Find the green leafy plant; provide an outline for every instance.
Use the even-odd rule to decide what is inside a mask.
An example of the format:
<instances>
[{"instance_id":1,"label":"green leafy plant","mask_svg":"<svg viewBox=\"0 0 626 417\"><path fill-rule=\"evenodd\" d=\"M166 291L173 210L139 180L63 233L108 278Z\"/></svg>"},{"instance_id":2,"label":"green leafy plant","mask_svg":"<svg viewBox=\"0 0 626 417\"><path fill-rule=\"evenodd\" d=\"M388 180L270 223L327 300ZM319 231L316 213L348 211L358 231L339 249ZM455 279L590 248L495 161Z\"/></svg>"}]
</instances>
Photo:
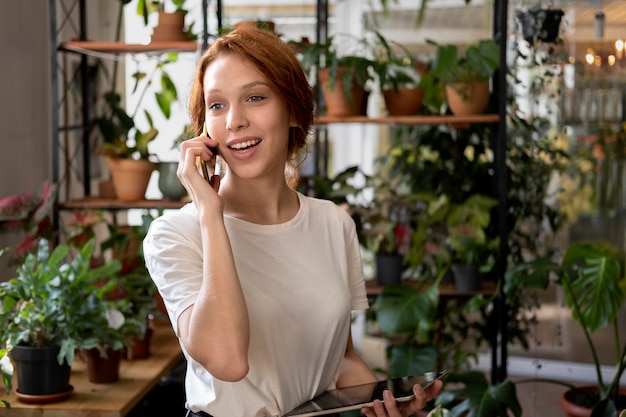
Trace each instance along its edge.
<instances>
[{"instance_id":1,"label":"green leafy plant","mask_svg":"<svg viewBox=\"0 0 626 417\"><path fill-rule=\"evenodd\" d=\"M102 251L111 251L113 257L121 263L121 269L115 278L116 286L119 292L117 296L129 302L130 306L123 329L126 334L135 336L139 338L143 338L148 328L149 318L158 315L155 294L157 289L145 265L142 242L146 235L149 227L155 216L146 212L142 217L142 224L133 226L123 227L108 223L109 237L103 241L101 245ZM161 209L156 216L163 214Z\"/></svg>"},{"instance_id":2,"label":"green leafy plant","mask_svg":"<svg viewBox=\"0 0 626 417\"><path fill-rule=\"evenodd\" d=\"M147 25L149 16L152 13L163 11L171 13L184 13L185 15L189 12L185 7L186 0L137 0L137 14L143 17L144 24ZM189 40L197 40L198 36L192 32L195 22L190 22L185 29L185 34ZM120 0L126 4L130 1L128 0Z\"/></svg>"},{"instance_id":3,"label":"green leafy plant","mask_svg":"<svg viewBox=\"0 0 626 417\"><path fill-rule=\"evenodd\" d=\"M121 95L116 88L117 60L113 65L113 75L109 76L103 64L99 66L106 81L112 87L103 94L100 115L96 120L97 125L103 139L100 152L105 155L119 158L148 159L151 155L147 146L158 136L159 130L155 128L152 115L143 106L145 97L150 88L157 86L161 87L154 94L154 98L161 112L166 119L170 118L172 104L178 100L178 91L167 70L167 66L178 61L178 52L162 53L151 62L152 68L148 71L138 69L132 75L135 82L131 94L139 96L135 109L128 111ZM138 10L145 10L145 18L147 23L147 15L153 11L152 2L141 0L137 4ZM138 130L135 121L139 114L143 114L148 124L148 129L144 131ZM172 0L176 10L182 9L185 0ZM120 0L120 10L130 1ZM154 4L155 10L160 6Z\"/></svg>"},{"instance_id":4,"label":"green leafy plant","mask_svg":"<svg viewBox=\"0 0 626 417\"><path fill-rule=\"evenodd\" d=\"M468 45L462 52L457 45L451 44L438 44L431 40L427 41L437 47L437 50L433 72L433 75L445 84L464 83L476 81L488 81L499 67L500 59L499 57L500 53L498 44L492 39L482 39L478 43Z\"/></svg>"},{"instance_id":5,"label":"green leafy plant","mask_svg":"<svg viewBox=\"0 0 626 417\"><path fill-rule=\"evenodd\" d=\"M347 98L352 98L352 81L356 80L357 84L363 86L371 79L371 73L373 62L367 55L368 48L366 40L362 39L348 38L338 35L329 37L324 43L296 42L295 47L299 51L301 64L310 78L315 79L316 73L319 69L330 68L329 89L333 91L338 75L338 68L348 68L342 75L343 94ZM348 43L353 48L345 48ZM340 43L344 48L339 48ZM350 53L344 51L351 51Z\"/></svg>"},{"instance_id":6,"label":"green leafy plant","mask_svg":"<svg viewBox=\"0 0 626 417\"><path fill-rule=\"evenodd\" d=\"M593 407L591 415L594 417L618 415L616 406L619 393L620 381L626 367L626 345L620 337L619 312L624 306L624 288L626 288L626 278L624 272L624 253L602 241L578 242L570 244L560 262L545 257L521 264L507 271L505 292L510 295L523 286L546 288L550 285L557 285L564 291L566 305L572 309L572 317L577 322L584 334L588 349L591 353L597 379L596 384L598 389L597 396L591 402ZM605 381L601 372L601 366L592 334L605 327L611 327L615 336L615 370L609 381ZM571 385L552 380L542 380L571 387Z\"/></svg>"},{"instance_id":7,"label":"green leafy plant","mask_svg":"<svg viewBox=\"0 0 626 417\"><path fill-rule=\"evenodd\" d=\"M5 355L16 345L36 347L61 346L57 361L72 364L76 349L100 346L122 347L126 339L112 320L122 318L129 308L125 301L108 299L108 294L114 289L115 283L105 281L116 274L120 268L119 262L115 261L93 268L91 262L96 241L90 240L72 259L68 259L69 246L59 245L50 251L48 240L40 239L36 253L29 253L17 270L18 276L0 284L0 325L3 329L0 339L0 347ZM3 376L7 391L11 389L10 378Z\"/></svg>"},{"instance_id":8,"label":"green leafy plant","mask_svg":"<svg viewBox=\"0 0 626 417\"><path fill-rule=\"evenodd\" d=\"M419 60L401 44L387 40L380 32L374 31L374 42L372 46L374 58L372 68L378 77L378 81L381 91L388 89L396 90L400 87L407 87L412 88L421 86L422 72L426 71L428 65Z\"/></svg>"},{"instance_id":9,"label":"green leafy plant","mask_svg":"<svg viewBox=\"0 0 626 417\"><path fill-rule=\"evenodd\" d=\"M491 218L490 211L499 204L496 199L480 194L474 194L463 202L451 206L446 218L446 224L448 232L448 244L452 254L452 261L467 265L479 265L488 271L493 265L499 244L499 237L489 238L487 232L491 224ZM484 263L490 261L491 263Z\"/></svg>"},{"instance_id":10,"label":"green leafy plant","mask_svg":"<svg viewBox=\"0 0 626 417\"><path fill-rule=\"evenodd\" d=\"M517 397L515 384L508 380L491 386L483 373L478 371L467 371L467 372L449 374L444 381L444 389L435 401L438 406L450 407L450 411L453 416L480 417L507 417L511 415L518 417L522 417L522 410Z\"/></svg>"},{"instance_id":11,"label":"green leafy plant","mask_svg":"<svg viewBox=\"0 0 626 417\"><path fill-rule=\"evenodd\" d=\"M475 296L465 302L456 302L452 300L441 300L439 284L445 275L441 275L435 282L419 282L411 284L406 283L385 287L374 303L373 308L380 331L388 342L387 348L388 372L390 376L397 377L408 374L425 372L435 369L450 369L458 371L477 361L476 348L486 340L471 317L474 312L487 308L489 301L481 296ZM475 348L471 348L467 343L473 343Z\"/></svg>"}]
</instances>

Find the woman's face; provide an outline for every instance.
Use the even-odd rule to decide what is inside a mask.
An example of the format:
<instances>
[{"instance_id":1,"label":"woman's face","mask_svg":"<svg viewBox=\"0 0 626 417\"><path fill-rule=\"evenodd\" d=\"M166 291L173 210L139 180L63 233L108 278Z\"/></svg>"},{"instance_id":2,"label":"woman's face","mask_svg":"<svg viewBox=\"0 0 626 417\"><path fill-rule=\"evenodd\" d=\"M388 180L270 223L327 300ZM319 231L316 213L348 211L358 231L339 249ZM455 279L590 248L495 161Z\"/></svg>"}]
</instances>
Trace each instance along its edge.
<instances>
[{"instance_id":1,"label":"woman's face","mask_svg":"<svg viewBox=\"0 0 626 417\"><path fill-rule=\"evenodd\" d=\"M235 53L224 53L219 56L207 67L204 77L204 97L206 105L206 122L209 136L219 142L219 154L227 162L230 175L248 179L277 175L284 176L284 169L288 154L289 127L293 125L282 97L273 90L264 75L251 64Z\"/></svg>"}]
</instances>

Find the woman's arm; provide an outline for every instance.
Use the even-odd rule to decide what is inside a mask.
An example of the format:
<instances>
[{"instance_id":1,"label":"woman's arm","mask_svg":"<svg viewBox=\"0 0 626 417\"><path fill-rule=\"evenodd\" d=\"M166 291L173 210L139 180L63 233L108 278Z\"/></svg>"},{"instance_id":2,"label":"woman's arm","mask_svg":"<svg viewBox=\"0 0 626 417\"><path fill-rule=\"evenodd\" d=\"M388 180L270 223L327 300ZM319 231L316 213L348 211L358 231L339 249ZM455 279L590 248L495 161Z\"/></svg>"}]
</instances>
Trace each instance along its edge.
<instances>
[{"instance_id":1,"label":"woman's arm","mask_svg":"<svg viewBox=\"0 0 626 417\"><path fill-rule=\"evenodd\" d=\"M237 381L245 377L248 371L249 321L246 303L237 273L230 243L223 219L223 203L217 193L198 173L195 163L196 157L201 156L209 144L204 142L211 139L201 137L185 142L182 147L181 164L179 168L181 181L190 194L198 210L202 240L203 277L201 286L194 304L184 311L177 320L182 342L189 355L209 371L215 378L226 381Z\"/></svg>"},{"instance_id":2,"label":"woman's arm","mask_svg":"<svg viewBox=\"0 0 626 417\"><path fill-rule=\"evenodd\" d=\"M344 357L340 365L336 386L339 388L363 384L367 383L376 382L378 379L354 348L351 335L349 335L345 352Z\"/></svg>"}]
</instances>

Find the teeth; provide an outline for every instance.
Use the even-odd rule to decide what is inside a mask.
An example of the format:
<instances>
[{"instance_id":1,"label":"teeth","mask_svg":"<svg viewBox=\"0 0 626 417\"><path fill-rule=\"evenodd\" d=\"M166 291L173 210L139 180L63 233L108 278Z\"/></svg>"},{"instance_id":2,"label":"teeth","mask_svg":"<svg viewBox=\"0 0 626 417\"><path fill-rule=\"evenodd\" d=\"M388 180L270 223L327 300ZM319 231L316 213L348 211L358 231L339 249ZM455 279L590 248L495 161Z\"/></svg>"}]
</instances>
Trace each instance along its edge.
<instances>
[{"instance_id":1,"label":"teeth","mask_svg":"<svg viewBox=\"0 0 626 417\"><path fill-rule=\"evenodd\" d=\"M240 150L245 149L251 147L259 143L261 141L259 140L248 140L250 141L240 142L229 147L236 150Z\"/></svg>"}]
</instances>

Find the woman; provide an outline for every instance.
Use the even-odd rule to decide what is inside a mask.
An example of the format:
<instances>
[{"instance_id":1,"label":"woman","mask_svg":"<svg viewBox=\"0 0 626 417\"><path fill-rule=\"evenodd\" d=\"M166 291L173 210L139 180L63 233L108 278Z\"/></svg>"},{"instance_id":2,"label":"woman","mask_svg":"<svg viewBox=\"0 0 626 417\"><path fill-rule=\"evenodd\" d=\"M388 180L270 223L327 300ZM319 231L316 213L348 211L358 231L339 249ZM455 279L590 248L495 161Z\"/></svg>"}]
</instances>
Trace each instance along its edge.
<instances>
[{"instance_id":1,"label":"woman","mask_svg":"<svg viewBox=\"0 0 626 417\"><path fill-rule=\"evenodd\" d=\"M254 29L239 29L219 39L200 59L191 92L190 109L192 123L199 136L183 143L177 174L193 201L178 211L166 214L154 221L143 245L147 266L165 302L170 319L188 363L185 387L189 415L223 417L279 416L327 389L377 381L375 376L355 351L350 335L351 311L368 308L358 242L352 219L333 203L306 197L292 189L298 160L313 121L314 103L311 88L291 48L272 33ZM363 411L367 416L406 416L420 408L441 389L439 382L427 392L415 386L416 400L396 406L392 398ZM210 185L197 170L196 159L209 161L217 155L227 170L223 178ZM207 135L200 135L206 125Z\"/></svg>"}]
</instances>

